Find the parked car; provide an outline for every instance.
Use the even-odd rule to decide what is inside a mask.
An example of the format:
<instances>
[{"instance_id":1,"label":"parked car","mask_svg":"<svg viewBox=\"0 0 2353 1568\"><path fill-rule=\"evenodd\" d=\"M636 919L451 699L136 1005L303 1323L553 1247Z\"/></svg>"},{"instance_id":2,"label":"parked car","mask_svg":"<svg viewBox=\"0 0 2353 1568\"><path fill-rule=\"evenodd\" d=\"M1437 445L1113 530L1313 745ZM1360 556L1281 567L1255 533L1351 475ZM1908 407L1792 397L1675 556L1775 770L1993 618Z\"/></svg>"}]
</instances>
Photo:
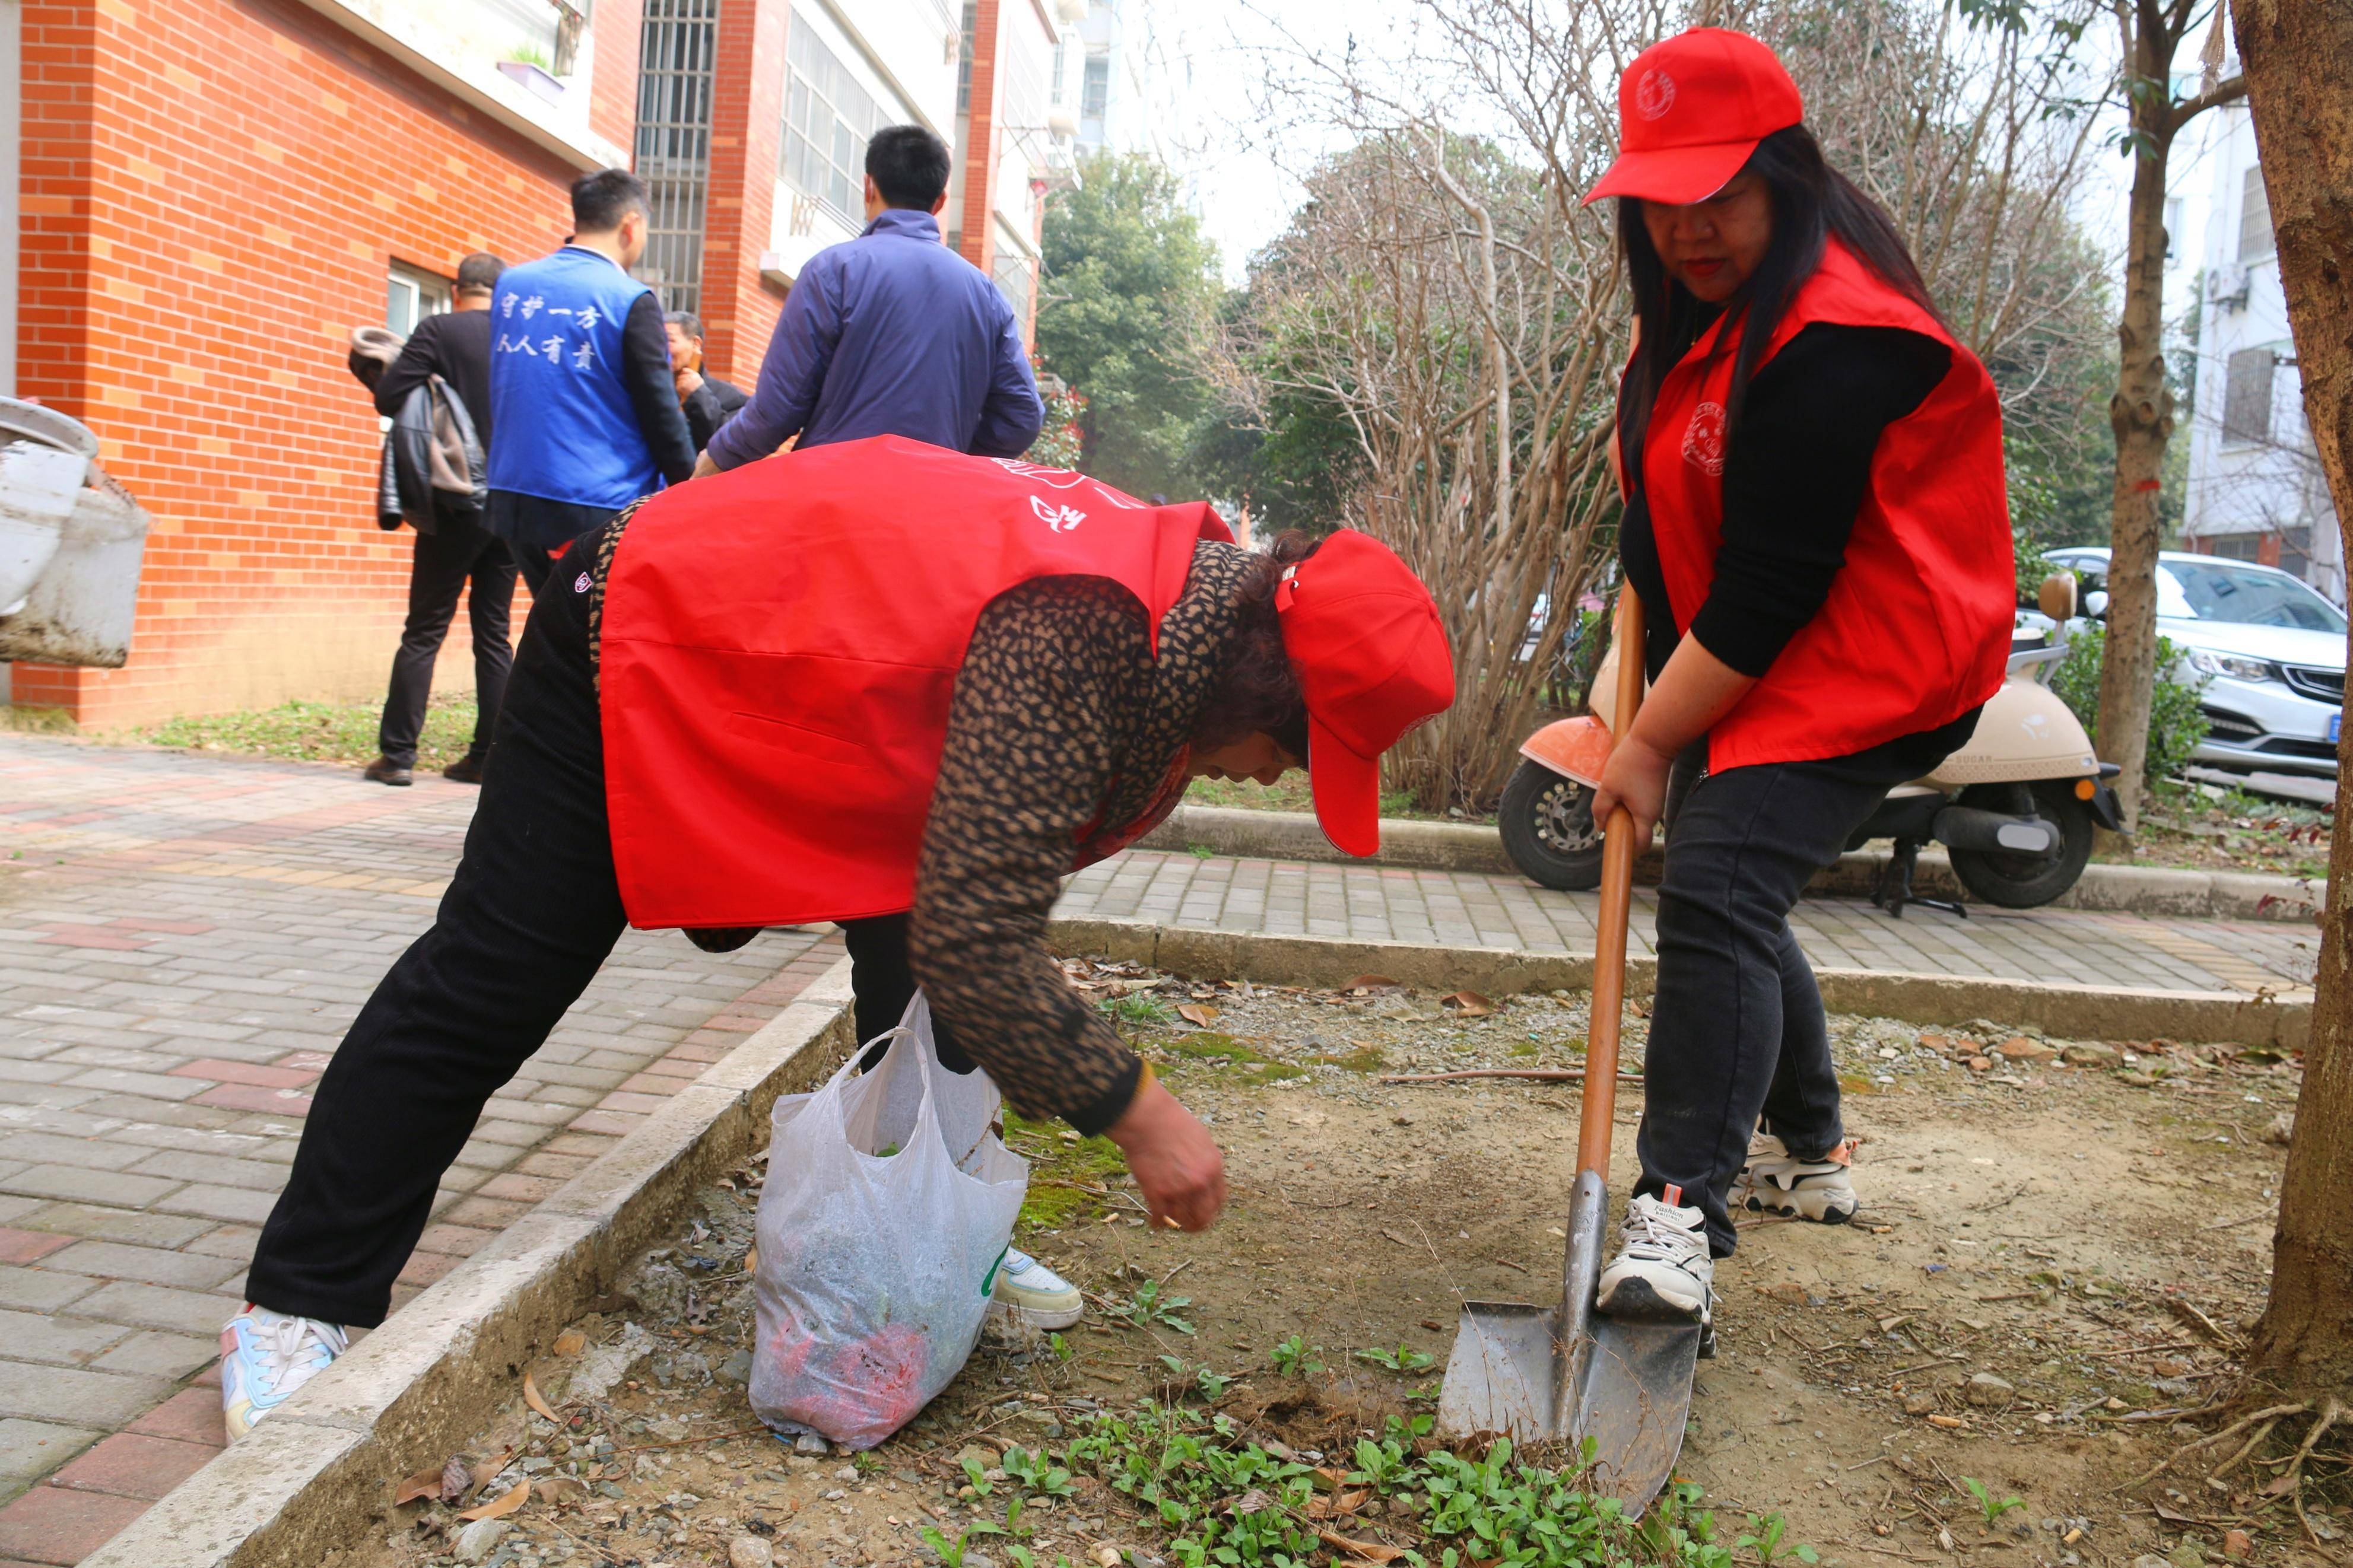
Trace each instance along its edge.
<instances>
[{"instance_id":1,"label":"parked car","mask_svg":"<svg viewBox=\"0 0 2353 1568\"><path fill-rule=\"evenodd\" d=\"M2347 659L2348 623L2346 614L2300 579L2275 567L2168 551L2160 554L2157 574L2158 633L2184 650L2186 668L2170 672L2177 680L2203 680L2202 706L2211 731L2193 757L2209 765L2336 775ZM2078 574L2085 591L2085 605L2096 616L2105 608L2108 549L2081 546L2048 552L2048 559Z\"/></svg>"}]
</instances>

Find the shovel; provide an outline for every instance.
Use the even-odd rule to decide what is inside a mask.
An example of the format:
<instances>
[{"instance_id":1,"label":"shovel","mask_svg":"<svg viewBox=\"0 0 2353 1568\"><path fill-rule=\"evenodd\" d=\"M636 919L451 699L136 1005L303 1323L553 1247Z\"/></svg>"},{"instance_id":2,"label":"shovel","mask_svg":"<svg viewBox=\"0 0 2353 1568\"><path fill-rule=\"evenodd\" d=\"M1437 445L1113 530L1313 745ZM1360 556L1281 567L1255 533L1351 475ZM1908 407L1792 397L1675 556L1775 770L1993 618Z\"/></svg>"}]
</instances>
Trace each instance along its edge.
<instances>
[{"instance_id":1,"label":"shovel","mask_svg":"<svg viewBox=\"0 0 2353 1568\"><path fill-rule=\"evenodd\" d=\"M1576 1179L1569 1205L1562 1302L1551 1310L1520 1302L1466 1301L1444 1378L1439 1411L1439 1426L1454 1435L1501 1434L1518 1443L1591 1443L1592 1490L1619 1499L1630 1517L1639 1517L1667 1482L1680 1450L1704 1330L1694 1322L1632 1321L1598 1314L1593 1303L1608 1246L1608 1175L1619 1053L1635 838L1631 816L1620 806L1607 824ZM1630 731L1642 693L1642 609L1631 591L1621 591L1613 634L1619 655L1614 717L1620 737Z\"/></svg>"}]
</instances>

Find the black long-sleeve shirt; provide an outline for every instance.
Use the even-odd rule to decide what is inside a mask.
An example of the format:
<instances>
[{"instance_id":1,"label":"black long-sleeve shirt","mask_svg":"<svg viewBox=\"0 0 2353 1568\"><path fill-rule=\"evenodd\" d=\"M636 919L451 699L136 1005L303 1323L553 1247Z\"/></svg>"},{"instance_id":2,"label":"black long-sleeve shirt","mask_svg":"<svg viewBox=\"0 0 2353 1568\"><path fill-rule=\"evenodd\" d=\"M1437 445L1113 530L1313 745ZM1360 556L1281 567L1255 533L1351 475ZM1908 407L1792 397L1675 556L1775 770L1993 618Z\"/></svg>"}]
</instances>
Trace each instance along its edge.
<instances>
[{"instance_id":1,"label":"black long-sleeve shirt","mask_svg":"<svg viewBox=\"0 0 2353 1568\"><path fill-rule=\"evenodd\" d=\"M1688 633L1720 661L1744 675L1761 679L1791 639L1820 612L1831 591L1862 502L1877 443L1888 426L1915 411L1950 369L1951 351L1936 340L1909 331L1817 322L1801 329L1753 376L1724 461L1722 527L1709 595L1694 616ZM1680 640L1672 615L1646 500L1638 491L1620 523L1620 561L1646 611L1645 664L1655 679ZM1951 749L1947 728L1888 743L1941 756ZM1961 739L1974 724L1974 713L1962 721Z\"/></svg>"},{"instance_id":2,"label":"black long-sleeve shirt","mask_svg":"<svg viewBox=\"0 0 2353 1568\"><path fill-rule=\"evenodd\" d=\"M432 376L440 375L464 405L485 453L491 442L490 358L492 336L491 315L488 309L452 311L426 317L406 341L403 350L375 384L374 398L379 415L396 417L410 393Z\"/></svg>"},{"instance_id":3,"label":"black long-sleeve shirt","mask_svg":"<svg viewBox=\"0 0 2353 1568\"><path fill-rule=\"evenodd\" d=\"M1709 595L1693 617L1689 632L1715 657L1746 676L1762 677L1791 638L1820 611L1840 567L1869 481L1871 460L1885 426L1915 412L1950 368L1950 350L1934 339L1904 330L1814 323L1799 331L1753 376L1724 465L1722 527ZM1620 559L1648 613L1648 659L1654 678L1677 642L1646 500L1639 492L1620 525Z\"/></svg>"}]
</instances>

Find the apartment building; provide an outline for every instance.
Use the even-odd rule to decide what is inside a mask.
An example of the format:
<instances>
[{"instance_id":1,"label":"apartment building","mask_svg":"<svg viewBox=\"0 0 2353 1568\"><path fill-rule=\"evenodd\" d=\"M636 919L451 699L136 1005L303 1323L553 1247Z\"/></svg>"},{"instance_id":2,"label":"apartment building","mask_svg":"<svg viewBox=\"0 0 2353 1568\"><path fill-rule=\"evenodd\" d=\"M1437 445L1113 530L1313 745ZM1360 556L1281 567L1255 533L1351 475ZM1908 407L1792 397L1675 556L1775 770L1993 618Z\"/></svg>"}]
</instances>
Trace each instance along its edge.
<instances>
[{"instance_id":1,"label":"apartment building","mask_svg":"<svg viewBox=\"0 0 2353 1568\"><path fill-rule=\"evenodd\" d=\"M2184 549L2283 567L2303 577L2341 605L2347 600L2346 574L2335 511L2306 423L2270 216L2250 114L2243 103L2221 108L2206 223L2198 330L2196 393L2187 426L2189 447L2183 528Z\"/></svg>"},{"instance_id":2,"label":"apartment building","mask_svg":"<svg viewBox=\"0 0 2353 1568\"><path fill-rule=\"evenodd\" d=\"M943 229L1031 319L1041 206L1070 141L1047 114L1059 31L1085 0L0 0L0 192L18 204L0 259L0 391L40 399L92 426L106 467L154 516L131 659L120 671L0 666L0 701L55 708L100 729L305 698L363 699L381 693L406 603L409 539L373 526L379 420L343 363L350 329L376 322L402 330L447 303L458 259L476 248L522 260L553 249L570 230L565 187L583 170L631 165L649 183L656 213L642 274L670 307L700 314L713 369L749 385L792 280L816 250L858 234L865 140L881 124L921 122L957 147L956 176ZM471 679L461 616L437 671L453 688Z\"/></svg>"}]
</instances>

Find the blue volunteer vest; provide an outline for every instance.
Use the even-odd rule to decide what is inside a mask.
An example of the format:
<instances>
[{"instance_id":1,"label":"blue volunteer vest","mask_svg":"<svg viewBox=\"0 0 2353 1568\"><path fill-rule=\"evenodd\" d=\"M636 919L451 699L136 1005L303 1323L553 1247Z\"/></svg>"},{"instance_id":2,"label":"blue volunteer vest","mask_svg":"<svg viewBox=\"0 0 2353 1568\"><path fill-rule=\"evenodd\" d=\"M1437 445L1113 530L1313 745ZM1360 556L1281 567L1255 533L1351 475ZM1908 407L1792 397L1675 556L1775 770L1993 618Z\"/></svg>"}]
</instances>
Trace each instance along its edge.
<instances>
[{"instance_id":1,"label":"blue volunteer vest","mask_svg":"<svg viewBox=\"0 0 2353 1568\"><path fill-rule=\"evenodd\" d=\"M491 391L495 435L489 458L488 489L569 503L617 510L662 484L623 379L623 326L629 309L650 290L602 254L570 246L537 261L508 268L494 292Z\"/></svg>"}]
</instances>

